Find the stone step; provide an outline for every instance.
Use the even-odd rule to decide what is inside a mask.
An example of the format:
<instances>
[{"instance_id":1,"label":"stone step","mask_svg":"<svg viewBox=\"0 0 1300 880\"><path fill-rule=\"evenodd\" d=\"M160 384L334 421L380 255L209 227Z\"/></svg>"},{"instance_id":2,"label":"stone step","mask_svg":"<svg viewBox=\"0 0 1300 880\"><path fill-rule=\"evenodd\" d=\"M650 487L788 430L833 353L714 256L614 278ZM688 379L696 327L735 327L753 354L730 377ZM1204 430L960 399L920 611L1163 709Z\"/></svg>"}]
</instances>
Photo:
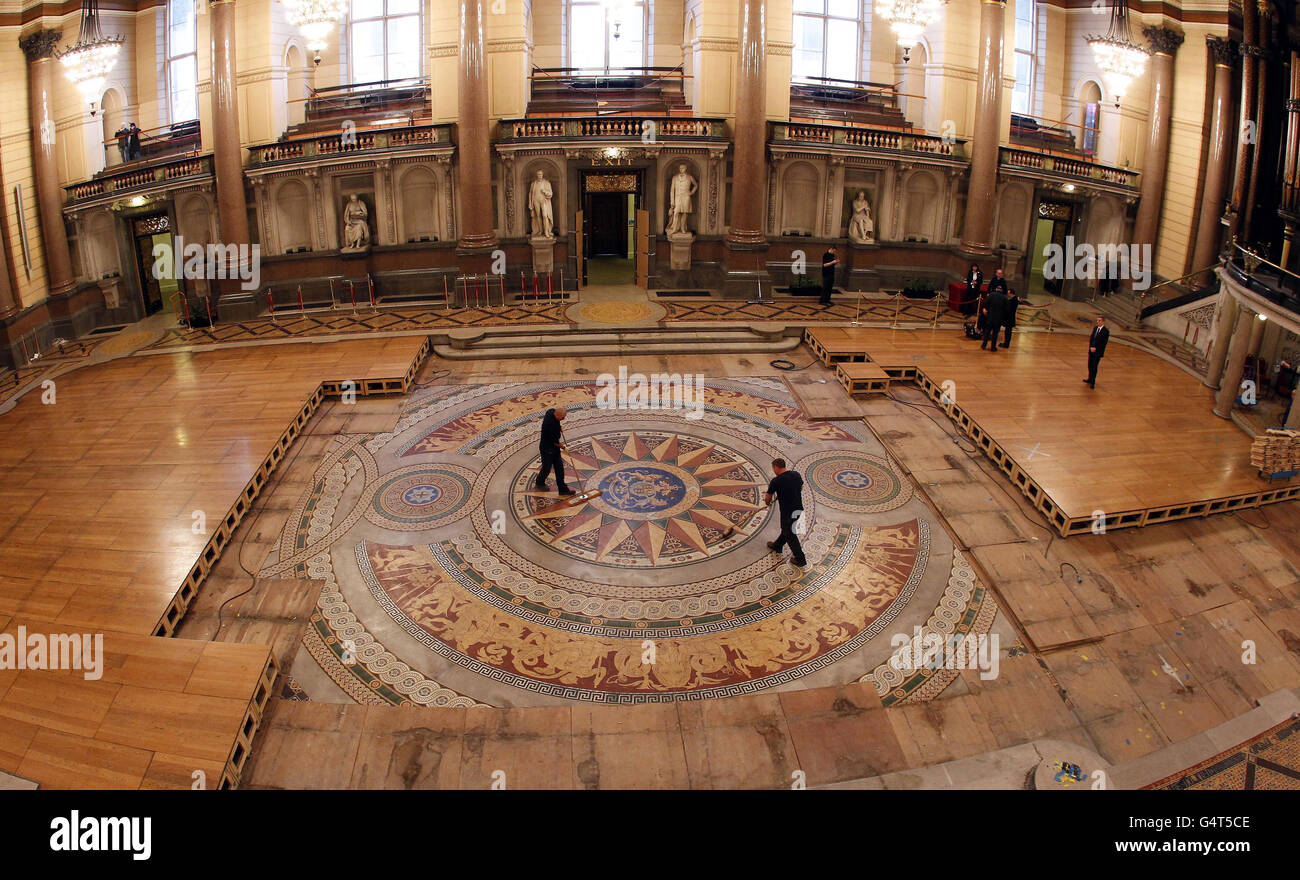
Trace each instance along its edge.
<instances>
[{"instance_id":1,"label":"stone step","mask_svg":"<svg viewBox=\"0 0 1300 880\"><path fill-rule=\"evenodd\" d=\"M466 349L497 349L533 346L564 347L599 345L628 346L654 345L662 343L707 346L728 343L760 344L775 341L745 330L723 330L698 333L664 330L659 332L631 334L619 331L609 332L571 333L564 335L543 334L499 335L486 335L465 345ZM458 347L454 341L451 347Z\"/></svg>"}]
</instances>

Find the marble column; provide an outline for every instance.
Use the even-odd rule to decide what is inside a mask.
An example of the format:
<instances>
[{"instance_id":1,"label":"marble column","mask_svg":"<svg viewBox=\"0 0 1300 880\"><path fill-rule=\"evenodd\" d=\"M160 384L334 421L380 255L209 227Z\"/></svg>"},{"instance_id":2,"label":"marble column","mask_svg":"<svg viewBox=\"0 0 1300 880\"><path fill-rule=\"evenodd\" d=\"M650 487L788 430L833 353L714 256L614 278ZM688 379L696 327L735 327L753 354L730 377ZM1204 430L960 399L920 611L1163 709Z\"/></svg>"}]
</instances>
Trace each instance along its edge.
<instances>
[{"instance_id":1,"label":"marble column","mask_svg":"<svg viewBox=\"0 0 1300 880\"><path fill-rule=\"evenodd\" d=\"M1250 323L1263 324L1257 320L1255 313L1243 307L1240 311L1234 324L1226 364L1221 383L1215 398L1214 414L1224 418L1230 418L1235 399L1239 395L1245 364L1254 330Z\"/></svg>"},{"instance_id":2,"label":"marble column","mask_svg":"<svg viewBox=\"0 0 1300 880\"><path fill-rule=\"evenodd\" d=\"M1224 368L1232 330L1235 325L1239 309L1236 300L1222 284L1219 296L1219 306L1215 313L1211 346L1207 354L1207 371L1203 381L1208 387L1218 389Z\"/></svg>"},{"instance_id":3,"label":"marble column","mask_svg":"<svg viewBox=\"0 0 1300 880\"><path fill-rule=\"evenodd\" d=\"M1195 270L1211 265L1219 258L1221 239L1221 220L1228 181L1228 163L1236 137L1232 129L1231 106L1231 63L1232 43L1220 38L1208 37L1206 42L1214 63L1213 72L1212 117L1208 151L1205 164L1205 179L1191 266ZM1206 284L1210 276L1208 272L1202 278Z\"/></svg>"},{"instance_id":4,"label":"marble column","mask_svg":"<svg viewBox=\"0 0 1300 880\"><path fill-rule=\"evenodd\" d=\"M457 153L457 182L461 223L459 245L463 250L488 248L498 244L493 225L490 154L488 73L486 67L484 0L459 0L459 51Z\"/></svg>"},{"instance_id":5,"label":"marble column","mask_svg":"<svg viewBox=\"0 0 1300 880\"><path fill-rule=\"evenodd\" d=\"M225 245L246 245L250 243L240 133L235 35L236 19L235 0L215 0L211 3L212 81L213 160L215 172L220 241ZM240 288L236 279L211 287L233 293Z\"/></svg>"},{"instance_id":6,"label":"marble column","mask_svg":"<svg viewBox=\"0 0 1300 880\"><path fill-rule=\"evenodd\" d=\"M1168 27L1144 27L1143 32L1153 52L1150 69L1151 90L1150 107L1150 127L1141 178L1141 194L1134 229L1134 243L1150 245L1154 260L1155 248L1164 193L1172 114L1174 77L1174 54L1183 41L1183 34Z\"/></svg>"},{"instance_id":7,"label":"marble column","mask_svg":"<svg viewBox=\"0 0 1300 880\"><path fill-rule=\"evenodd\" d=\"M1258 19L1256 3L1252 0L1242 0L1242 39L1239 47L1242 63L1240 100L1238 105L1237 148L1234 162L1230 206L1227 216L1230 234L1237 234L1241 227L1243 213L1250 210L1245 203L1251 157L1254 151L1254 143L1247 143L1241 135L1246 129L1248 123L1255 123L1254 128L1258 128L1258 120L1253 118L1255 114L1260 50L1258 46Z\"/></svg>"},{"instance_id":8,"label":"marble column","mask_svg":"<svg viewBox=\"0 0 1300 880\"><path fill-rule=\"evenodd\" d=\"M751 244L764 241L764 208L763 197L767 175L766 158L766 0L739 0L739 23L738 72L734 129L732 211L727 241Z\"/></svg>"},{"instance_id":9,"label":"marble column","mask_svg":"<svg viewBox=\"0 0 1300 880\"><path fill-rule=\"evenodd\" d=\"M29 63L29 123L32 141L32 161L49 295L56 296L70 292L75 286L70 250L62 211L63 192L59 184L56 158L53 81L56 64L53 53L61 35L61 31L39 30L21 38L20 45Z\"/></svg>"},{"instance_id":10,"label":"marble column","mask_svg":"<svg viewBox=\"0 0 1300 880\"><path fill-rule=\"evenodd\" d=\"M724 244L726 274L723 283L723 296L730 298L748 298L771 295L767 288L771 280L766 268L765 197L769 175L766 152L767 129L766 104L767 0L738 0L738 45L736 101L735 106L730 226Z\"/></svg>"},{"instance_id":11,"label":"marble column","mask_svg":"<svg viewBox=\"0 0 1300 880\"><path fill-rule=\"evenodd\" d=\"M1268 83L1267 46L1271 44L1272 20L1271 7L1266 1L1258 4L1258 28L1257 45L1254 50L1257 83L1255 97L1253 137L1247 191L1241 214L1240 239L1251 240L1252 219L1260 178L1261 155L1264 151L1259 147L1264 143L1267 112Z\"/></svg>"},{"instance_id":12,"label":"marble column","mask_svg":"<svg viewBox=\"0 0 1300 880\"><path fill-rule=\"evenodd\" d=\"M969 255L990 255L993 250L993 223L1000 149L999 142L1002 113L1002 88L1005 0L982 0L978 50L979 60L979 76L968 190L961 250Z\"/></svg>"}]
</instances>

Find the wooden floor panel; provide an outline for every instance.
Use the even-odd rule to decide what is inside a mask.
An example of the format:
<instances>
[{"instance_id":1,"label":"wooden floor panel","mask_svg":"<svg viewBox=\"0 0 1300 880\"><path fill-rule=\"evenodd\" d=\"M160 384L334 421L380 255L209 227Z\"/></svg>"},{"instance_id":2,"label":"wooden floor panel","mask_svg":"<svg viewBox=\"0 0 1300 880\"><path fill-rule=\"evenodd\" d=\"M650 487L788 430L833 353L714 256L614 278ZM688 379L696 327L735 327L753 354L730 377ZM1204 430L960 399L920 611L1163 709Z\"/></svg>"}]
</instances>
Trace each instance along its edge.
<instances>
[{"instance_id":1,"label":"wooden floor panel","mask_svg":"<svg viewBox=\"0 0 1300 880\"><path fill-rule=\"evenodd\" d=\"M953 330L892 330L884 328L837 328L820 350L861 351L884 368L910 368L921 372L935 387L951 380L956 408L989 437L1028 479L1041 488L1076 531L1099 510L1111 517L1130 511L1145 511L1144 520L1158 509L1296 487L1261 479L1249 462L1249 439L1237 426L1212 414L1213 394L1179 367L1115 341L1102 361L1095 390L1086 385L1087 337L1075 333L1017 333L1011 348L991 353ZM808 335L819 339L829 330L809 329Z\"/></svg>"},{"instance_id":2,"label":"wooden floor panel","mask_svg":"<svg viewBox=\"0 0 1300 880\"><path fill-rule=\"evenodd\" d=\"M264 645L211 643L155 637L156 629L219 531L229 538L228 515L321 388L323 383L377 379L407 382L428 350L425 337L402 337L319 344L309 343L125 358L58 377L52 406L31 393L0 419L0 620L6 633L104 633L106 654L102 679L89 681L82 671L0 670L0 768L51 787L84 788L191 787L194 770L204 771L208 788L236 782L246 756L250 719L255 726L269 691L270 648Z\"/></svg>"}]
</instances>

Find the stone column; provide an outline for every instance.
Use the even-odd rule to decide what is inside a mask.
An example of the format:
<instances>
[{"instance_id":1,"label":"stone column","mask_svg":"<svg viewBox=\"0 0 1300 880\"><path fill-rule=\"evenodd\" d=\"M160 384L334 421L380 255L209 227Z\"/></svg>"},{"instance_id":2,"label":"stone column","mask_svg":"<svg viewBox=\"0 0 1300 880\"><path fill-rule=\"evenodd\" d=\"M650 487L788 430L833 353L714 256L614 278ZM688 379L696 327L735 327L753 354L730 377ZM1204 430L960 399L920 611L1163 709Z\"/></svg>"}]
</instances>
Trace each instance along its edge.
<instances>
[{"instance_id":1,"label":"stone column","mask_svg":"<svg viewBox=\"0 0 1300 880\"><path fill-rule=\"evenodd\" d=\"M1234 402L1239 393L1246 359L1254 329L1247 322L1263 323L1257 321L1255 313L1242 306L1234 324L1228 351L1227 362L1220 386L1215 399L1214 414L1224 418L1230 418Z\"/></svg>"},{"instance_id":2,"label":"stone column","mask_svg":"<svg viewBox=\"0 0 1300 880\"><path fill-rule=\"evenodd\" d=\"M1238 307L1235 299L1222 283L1219 298L1219 307L1215 314L1211 347L1208 352L1207 372L1203 382L1209 387L1218 389L1224 368L1232 329L1237 319Z\"/></svg>"},{"instance_id":3,"label":"stone column","mask_svg":"<svg viewBox=\"0 0 1300 880\"><path fill-rule=\"evenodd\" d=\"M1168 27L1144 27L1143 32L1153 53L1150 70L1151 87L1150 114L1151 123L1141 177L1141 193L1134 229L1134 243L1150 245L1154 256L1164 192L1172 113L1174 77L1174 54L1183 41L1183 34Z\"/></svg>"},{"instance_id":4,"label":"stone column","mask_svg":"<svg viewBox=\"0 0 1300 880\"><path fill-rule=\"evenodd\" d=\"M1241 229L1242 215L1250 209L1245 203L1251 157L1254 151L1253 144L1248 144L1240 136L1249 122L1258 122L1251 118L1255 115L1259 57L1262 53L1258 45L1258 20L1256 3L1252 0L1242 0L1242 39L1239 47L1242 60L1242 66L1237 145L1233 174L1230 207L1227 215L1230 233L1235 234Z\"/></svg>"},{"instance_id":5,"label":"stone column","mask_svg":"<svg viewBox=\"0 0 1300 880\"><path fill-rule=\"evenodd\" d=\"M979 43L979 76L974 133L961 250L969 255L990 255L993 250L993 221L999 159L999 137L1002 114L1002 89L1005 0L981 0L981 13Z\"/></svg>"},{"instance_id":6,"label":"stone column","mask_svg":"<svg viewBox=\"0 0 1300 880\"><path fill-rule=\"evenodd\" d=\"M768 175L766 152L766 53L766 0L738 0L738 47L735 109L730 227L725 242L726 276L723 289L724 296L736 298L757 296L764 282L770 280L766 267L766 239L764 234L765 194Z\"/></svg>"},{"instance_id":7,"label":"stone column","mask_svg":"<svg viewBox=\"0 0 1300 880\"><path fill-rule=\"evenodd\" d=\"M1241 215L1240 238L1250 240L1253 214L1260 177L1261 153L1260 145L1264 142L1268 86L1267 50L1263 48L1271 43L1272 19L1271 7L1266 1L1258 4L1258 30L1257 45L1254 50L1257 83L1253 116L1254 125L1248 188Z\"/></svg>"},{"instance_id":8,"label":"stone column","mask_svg":"<svg viewBox=\"0 0 1300 880\"><path fill-rule=\"evenodd\" d=\"M1220 219L1223 213L1227 185L1228 162L1235 139L1231 119L1231 63L1232 43L1221 38L1207 37L1207 45L1214 62L1213 109L1208 153L1205 164L1205 184L1203 190L1191 268L1196 270L1214 263L1220 252ZM1207 272L1201 279L1210 278Z\"/></svg>"},{"instance_id":9,"label":"stone column","mask_svg":"<svg viewBox=\"0 0 1300 880\"><path fill-rule=\"evenodd\" d=\"M214 0L211 4L212 80L213 160L215 173L220 242L225 245L248 245L250 241L244 180L239 116L235 34L236 20L235 0ZM210 286L219 301L223 293L233 293L240 289L238 278Z\"/></svg>"},{"instance_id":10,"label":"stone column","mask_svg":"<svg viewBox=\"0 0 1300 880\"><path fill-rule=\"evenodd\" d=\"M493 225L488 107L489 98L485 43L485 18L482 0L459 0L459 49L457 175L460 215L460 248L476 250L496 246L497 240Z\"/></svg>"},{"instance_id":11,"label":"stone column","mask_svg":"<svg viewBox=\"0 0 1300 880\"><path fill-rule=\"evenodd\" d=\"M49 292L50 297L65 294L75 288L70 251L62 211L63 193L59 185L56 160L53 82L56 63L52 55L61 35L61 31L38 30L19 40L29 64L29 126L31 131L33 170Z\"/></svg>"}]
</instances>

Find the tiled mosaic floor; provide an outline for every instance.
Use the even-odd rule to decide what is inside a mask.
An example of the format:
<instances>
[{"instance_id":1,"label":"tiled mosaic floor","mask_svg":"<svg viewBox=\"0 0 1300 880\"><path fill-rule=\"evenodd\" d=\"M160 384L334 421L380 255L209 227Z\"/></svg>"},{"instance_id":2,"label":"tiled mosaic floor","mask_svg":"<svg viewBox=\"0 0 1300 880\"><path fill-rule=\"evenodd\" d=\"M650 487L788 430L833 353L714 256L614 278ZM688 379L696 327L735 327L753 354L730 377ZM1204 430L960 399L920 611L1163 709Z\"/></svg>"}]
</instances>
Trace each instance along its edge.
<instances>
[{"instance_id":1,"label":"tiled mosaic floor","mask_svg":"<svg viewBox=\"0 0 1300 880\"><path fill-rule=\"evenodd\" d=\"M595 383L510 383L427 387L411 399L392 433L338 436L318 464L260 575L273 578L315 578L325 583L292 671L301 688L315 700L438 705L552 705L566 701L632 703L690 700L870 680L888 703L933 697L958 675L944 668L910 673L890 665L896 635L983 633L992 625L996 607L911 486L860 422L809 422L778 379L732 379L709 382L701 409L638 410L600 408ZM778 528L761 501L773 457L786 457L805 477L805 570L766 549ZM558 404L568 406L566 464L574 499L535 490L540 416Z\"/></svg>"}]
</instances>

